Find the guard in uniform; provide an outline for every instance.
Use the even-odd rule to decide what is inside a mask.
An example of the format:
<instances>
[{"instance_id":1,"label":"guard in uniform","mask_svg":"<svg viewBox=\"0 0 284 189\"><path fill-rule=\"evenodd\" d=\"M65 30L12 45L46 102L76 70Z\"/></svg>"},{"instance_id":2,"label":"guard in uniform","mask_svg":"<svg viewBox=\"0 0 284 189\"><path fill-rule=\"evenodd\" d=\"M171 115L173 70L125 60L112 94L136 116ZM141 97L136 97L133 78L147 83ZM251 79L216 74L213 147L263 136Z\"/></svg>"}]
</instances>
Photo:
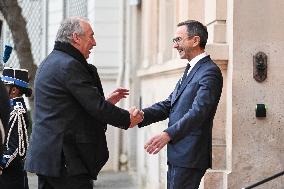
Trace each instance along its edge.
<instances>
[{"instance_id":1,"label":"guard in uniform","mask_svg":"<svg viewBox=\"0 0 284 189\"><path fill-rule=\"evenodd\" d=\"M2 168L2 174L0 177L0 183L1 189L28 189L28 183L27 174L24 170L24 161L26 154L28 143L28 132L27 130L29 123L26 106L23 97L24 93L27 97L31 96L32 92L28 85L28 71L23 69L4 68L3 73L2 80L5 85L9 95L11 109L9 123L8 132L5 139L5 144L3 153L0 157L0 171Z\"/></svg>"}]
</instances>

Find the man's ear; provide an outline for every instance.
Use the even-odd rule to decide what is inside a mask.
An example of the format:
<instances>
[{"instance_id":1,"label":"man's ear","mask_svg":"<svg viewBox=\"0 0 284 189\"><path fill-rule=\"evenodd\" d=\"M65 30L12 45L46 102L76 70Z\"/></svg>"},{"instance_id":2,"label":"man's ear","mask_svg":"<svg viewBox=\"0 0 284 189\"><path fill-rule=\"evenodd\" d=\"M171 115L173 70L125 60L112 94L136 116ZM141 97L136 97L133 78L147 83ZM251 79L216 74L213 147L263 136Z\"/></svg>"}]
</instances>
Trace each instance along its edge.
<instances>
[{"instance_id":1,"label":"man's ear","mask_svg":"<svg viewBox=\"0 0 284 189\"><path fill-rule=\"evenodd\" d=\"M78 34L74 32L73 34L72 32L72 36L73 42L76 43L74 44L79 43L80 39Z\"/></svg>"},{"instance_id":2,"label":"man's ear","mask_svg":"<svg viewBox=\"0 0 284 189\"><path fill-rule=\"evenodd\" d=\"M194 36L193 40L194 40L193 46L195 47L200 45L200 37L198 36Z\"/></svg>"}]
</instances>

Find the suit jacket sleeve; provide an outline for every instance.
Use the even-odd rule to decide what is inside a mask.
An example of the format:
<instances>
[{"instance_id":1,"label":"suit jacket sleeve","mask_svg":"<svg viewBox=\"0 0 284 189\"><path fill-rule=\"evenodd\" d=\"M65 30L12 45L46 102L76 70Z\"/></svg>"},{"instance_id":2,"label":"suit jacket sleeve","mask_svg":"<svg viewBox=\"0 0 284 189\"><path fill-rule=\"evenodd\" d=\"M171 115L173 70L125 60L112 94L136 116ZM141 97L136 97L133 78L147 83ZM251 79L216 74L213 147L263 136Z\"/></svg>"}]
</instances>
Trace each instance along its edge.
<instances>
[{"instance_id":1,"label":"suit jacket sleeve","mask_svg":"<svg viewBox=\"0 0 284 189\"><path fill-rule=\"evenodd\" d=\"M105 100L100 94L97 87L94 84L90 75L87 70L81 64L83 63L74 62L70 62L70 63L64 72L66 80L65 81L66 86L71 93L74 97L82 106L88 113L96 119L104 123L107 123L120 128L128 129L130 122L130 116L129 112L114 105Z\"/></svg>"},{"instance_id":2,"label":"suit jacket sleeve","mask_svg":"<svg viewBox=\"0 0 284 189\"><path fill-rule=\"evenodd\" d=\"M220 69L217 67L212 67L204 71L203 75L197 84L199 88L193 102L191 109L189 109L187 113L180 119L175 123L171 125L165 130L169 135L172 143L174 143L187 136L193 131L200 130L205 120L208 120L208 116L214 115L221 94L222 86L222 77ZM178 99L181 100L183 99Z\"/></svg>"},{"instance_id":3,"label":"suit jacket sleeve","mask_svg":"<svg viewBox=\"0 0 284 189\"><path fill-rule=\"evenodd\" d=\"M172 92L167 99L163 101L156 103L153 105L147 108L141 110L144 112L144 118L142 122L138 124L139 129L140 128L151 124L152 123L153 123L167 119L169 116L170 111L171 107L171 104Z\"/></svg>"}]
</instances>

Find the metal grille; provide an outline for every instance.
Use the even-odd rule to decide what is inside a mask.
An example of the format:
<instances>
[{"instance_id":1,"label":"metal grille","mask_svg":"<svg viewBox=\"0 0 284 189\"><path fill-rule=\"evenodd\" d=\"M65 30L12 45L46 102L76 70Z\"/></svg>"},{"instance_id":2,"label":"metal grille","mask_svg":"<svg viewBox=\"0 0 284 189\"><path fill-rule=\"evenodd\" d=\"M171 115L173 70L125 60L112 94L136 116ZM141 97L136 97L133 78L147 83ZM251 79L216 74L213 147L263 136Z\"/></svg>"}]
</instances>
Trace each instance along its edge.
<instances>
[{"instance_id":1,"label":"metal grille","mask_svg":"<svg viewBox=\"0 0 284 189\"><path fill-rule=\"evenodd\" d=\"M88 16L87 13L88 9L87 8L87 0L67 0L66 3L66 17L75 16L87 17Z\"/></svg>"},{"instance_id":2,"label":"metal grille","mask_svg":"<svg viewBox=\"0 0 284 189\"><path fill-rule=\"evenodd\" d=\"M43 14L47 14L43 10L42 5L42 1L38 0L18 0L19 5L21 6L23 15L26 20L28 33L31 44L33 58L35 64L39 64L42 59L41 55L42 45L42 36L43 22L42 18ZM64 0L65 8L65 17L74 16L78 16L87 17L87 0ZM1 36L1 42L0 51L1 55L0 58L2 62L4 47L7 44L14 46L14 45L11 33L5 21L4 20L3 27L3 32ZM11 67L19 68L19 62L15 50L13 50L9 60L5 65Z\"/></svg>"},{"instance_id":3,"label":"metal grille","mask_svg":"<svg viewBox=\"0 0 284 189\"><path fill-rule=\"evenodd\" d=\"M31 43L32 53L34 61L35 64L39 64L41 60L41 51L42 19L42 4L40 0L18 0L18 2L22 9L22 13L26 21L27 25L26 25L28 32L29 38ZM6 23L4 23L2 39L3 41L3 45L1 49L1 59L2 61L3 52L5 44L9 44L13 46L13 42L11 33ZM5 66L15 67L15 68L19 67L19 62L15 51L13 50L9 60L6 64Z\"/></svg>"}]
</instances>

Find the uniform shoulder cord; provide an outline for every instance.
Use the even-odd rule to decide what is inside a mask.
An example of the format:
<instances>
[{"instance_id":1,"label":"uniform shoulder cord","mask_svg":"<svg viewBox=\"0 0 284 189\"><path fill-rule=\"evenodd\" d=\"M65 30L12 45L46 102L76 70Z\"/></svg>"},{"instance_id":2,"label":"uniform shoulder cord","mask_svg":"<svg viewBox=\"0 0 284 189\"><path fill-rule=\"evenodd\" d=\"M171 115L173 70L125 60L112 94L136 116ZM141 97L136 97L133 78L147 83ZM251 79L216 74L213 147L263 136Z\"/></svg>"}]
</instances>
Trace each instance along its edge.
<instances>
[{"instance_id":1,"label":"uniform shoulder cord","mask_svg":"<svg viewBox=\"0 0 284 189\"><path fill-rule=\"evenodd\" d=\"M7 149L10 136L15 125L16 120L17 121L18 129L19 144L18 148L18 152L19 156L23 157L25 154L26 150L25 145L25 141L27 145L28 148L28 139L27 128L24 116L24 113L26 113L26 111L23 106L21 102L16 102L16 106L15 104L13 111L10 114L10 118L9 122L13 121L9 130L8 133L6 144ZM26 138L26 142L25 140Z\"/></svg>"}]
</instances>

